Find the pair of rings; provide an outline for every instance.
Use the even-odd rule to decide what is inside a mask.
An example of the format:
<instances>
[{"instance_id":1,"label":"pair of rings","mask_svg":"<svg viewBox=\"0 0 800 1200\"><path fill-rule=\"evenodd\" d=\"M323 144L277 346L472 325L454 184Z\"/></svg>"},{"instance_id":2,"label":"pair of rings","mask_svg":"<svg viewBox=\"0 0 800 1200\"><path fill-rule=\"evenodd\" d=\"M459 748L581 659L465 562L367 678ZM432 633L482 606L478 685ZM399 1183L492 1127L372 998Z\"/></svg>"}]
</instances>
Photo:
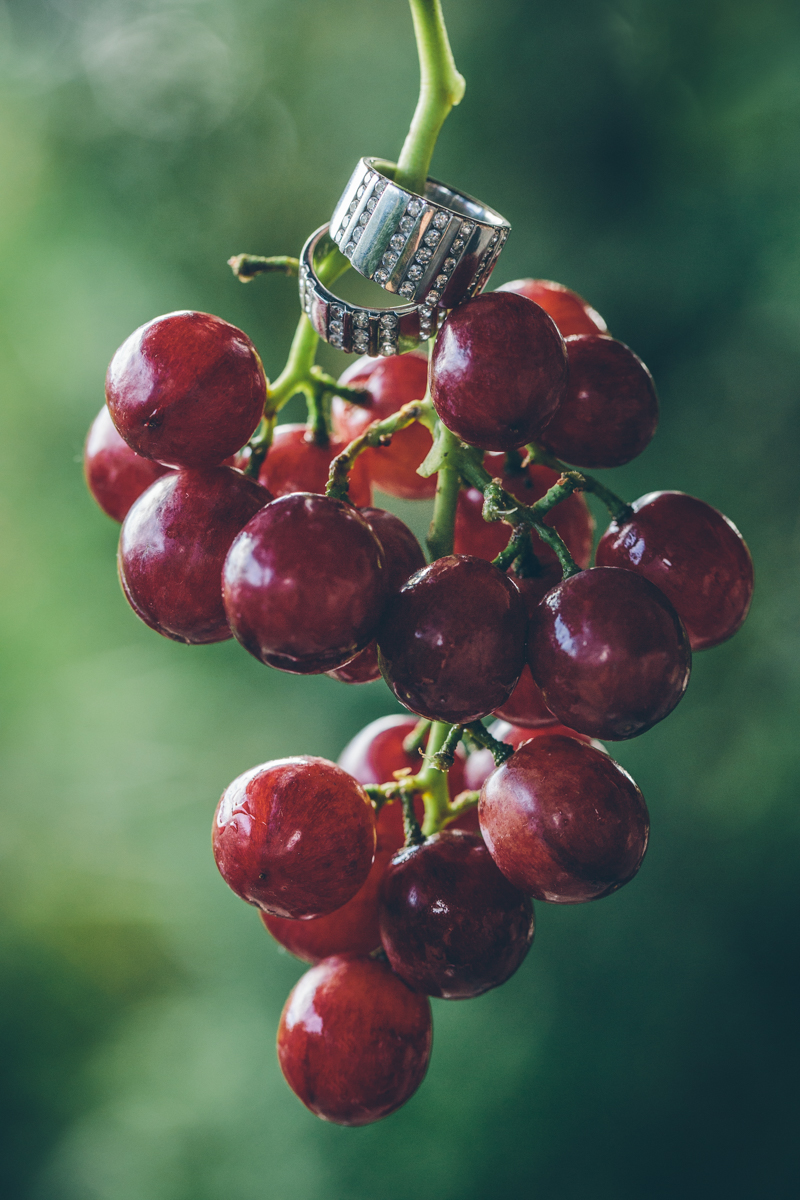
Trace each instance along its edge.
<instances>
[{"instance_id":1,"label":"pair of rings","mask_svg":"<svg viewBox=\"0 0 800 1200\"><path fill-rule=\"evenodd\" d=\"M510 224L493 210L470 197L428 177L422 197L393 183L394 164L373 158L361 158L329 222L311 235L301 253L299 281L301 304L317 333L334 347L352 353L389 356L408 350L433 336L446 311L478 294L486 284L510 230ZM335 244L357 272L397 296L401 303L385 308L367 308L339 299L320 282L314 260Z\"/></svg>"}]
</instances>

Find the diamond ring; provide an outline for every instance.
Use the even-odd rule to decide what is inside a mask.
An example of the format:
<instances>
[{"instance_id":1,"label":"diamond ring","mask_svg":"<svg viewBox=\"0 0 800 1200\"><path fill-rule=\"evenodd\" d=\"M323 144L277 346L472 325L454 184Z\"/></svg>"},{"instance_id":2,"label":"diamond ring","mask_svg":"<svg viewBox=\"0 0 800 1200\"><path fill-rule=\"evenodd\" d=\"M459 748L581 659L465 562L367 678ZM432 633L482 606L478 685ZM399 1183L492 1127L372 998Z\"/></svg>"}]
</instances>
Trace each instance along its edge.
<instances>
[{"instance_id":1,"label":"diamond ring","mask_svg":"<svg viewBox=\"0 0 800 1200\"><path fill-rule=\"evenodd\" d=\"M331 292L321 283L315 268L315 256L333 248L329 235L329 225L324 225L314 232L305 243L300 258L299 279L300 303L317 333L332 346L350 353L390 356L414 348L434 335L437 327L437 315L435 307L429 304L409 303L383 308L370 309L342 300Z\"/></svg>"},{"instance_id":2,"label":"diamond ring","mask_svg":"<svg viewBox=\"0 0 800 1200\"><path fill-rule=\"evenodd\" d=\"M473 198L428 177L422 197L393 183L394 164L373 157L361 159L336 207L330 222L330 235L356 271L406 300L449 309L479 293L486 284L511 227L502 216Z\"/></svg>"}]
</instances>

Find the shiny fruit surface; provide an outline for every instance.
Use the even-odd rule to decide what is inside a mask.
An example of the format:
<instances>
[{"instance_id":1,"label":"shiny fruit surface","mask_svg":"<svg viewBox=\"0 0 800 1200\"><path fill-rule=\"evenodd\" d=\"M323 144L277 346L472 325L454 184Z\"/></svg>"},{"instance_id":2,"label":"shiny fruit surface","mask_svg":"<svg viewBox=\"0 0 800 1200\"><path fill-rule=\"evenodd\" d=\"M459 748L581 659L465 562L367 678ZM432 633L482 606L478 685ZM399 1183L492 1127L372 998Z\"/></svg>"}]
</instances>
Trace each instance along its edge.
<instances>
[{"instance_id":1,"label":"shiny fruit surface","mask_svg":"<svg viewBox=\"0 0 800 1200\"><path fill-rule=\"evenodd\" d=\"M254 514L270 502L271 496L263 487L230 467L220 467L170 473L157 480L132 506L121 528L118 555L119 577L126 597L138 616L154 630L175 640L199 644L220 641L231 636L221 594L221 573L225 557L233 540Z\"/></svg>"},{"instance_id":2,"label":"shiny fruit surface","mask_svg":"<svg viewBox=\"0 0 800 1200\"><path fill-rule=\"evenodd\" d=\"M113 424L107 406L104 405L89 429L84 450L84 474L91 494L102 510L114 520L121 523L136 500L157 479L168 472L170 468L136 454L120 436Z\"/></svg>"},{"instance_id":3,"label":"shiny fruit surface","mask_svg":"<svg viewBox=\"0 0 800 1200\"><path fill-rule=\"evenodd\" d=\"M387 595L395 594L412 574L425 566L426 561L422 549L413 533L400 519L385 510L371 507L361 509L361 515L367 522L383 548L386 567ZM341 667L329 672L332 677L342 682L356 684L376 681L381 678L376 644L374 640L353 659Z\"/></svg>"},{"instance_id":4,"label":"shiny fruit surface","mask_svg":"<svg viewBox=\"0 0 800 1200\"><path fill-rule=\"evenodd\" d=\"M509 525L501 521L486 522L482 517L483 495L477 488L465 488L459 494L455 526L454 553L473 554L491 561L508 544L512 531ZM589 564L593 543L594 521L582 494L576 492L559 503L545 518L545 524L555 528L566 544L577 564L583 568ZM525 468L510 469L506 465L505 457L497 454L486 454L483 464L490 475L500 478L504 488L524 504L531 505L543 497L559 478L559 473L542 464L533 464ZM536 533L532 531L531 538L535 554L544 564L557 563L555 552L543 542Z\"/></svg>"},{"instance_id":5,"label":"shiny fruit surface","mask_svg":"<svg viewBox=\"0 0 800 1200\"><path fill-rule=\"evenodd\" d=\"M381 940L392 968L413 990L447 999L464 999L479 995L505 982L522 963L533 939L534 923L531 901L502 875L479 835L447 830L401 851L389 865L383 881L380 914Z\"/></svg>"},{"instance_id":6,"label":"shiny fruit surface","mask_svg":"<svg viewBox=\"0 0 800 1200\"><path fill-rule=\"evenodd\" d=\"M537 439L557 409L566 378L566 353L563 339L551 318L538 305L509 291L483 294L453 310L444 323L436 341L431 362L431 397L437 412L446 427L464 441L492 451L511 451Z\"/></svg>"},{"instance_id":7,"label":"shiny fruit surface","mask_svg":"<svg viewBox=\"0 0 800 1200\"><path fill-rule=\"evenodd\" d=\"M669 598L685 626L693 651L710 648L727 640L739 629L748 612L754 584L753 564L747 546L735 525L719 511L702 501L680 492L664 491L647 494L633 503L633 515L622 524L613 521L598 545L597 565L625 568L647 578Z\"/></svg>"},{"instance_id":8,"label":"shiny fruit surface","mask_svg":"<svg viewBox=\"0 0 800 1200\"><path fill-rule=\"evenodd\" d=\"M266 382L261 361L250 339L240 330L217 317L205 313L182 311L155 318L135 331L116 352L107 370L106 397L111 417L122 438L140 455L180 467L204 467L217 465L245 445L261 419L266 396Z\"/></svg>"},{"instance_id":9,"label":"shiny fruit surface","mask_svg":"<svg viewBox=\"0 0 800 1200\"><path fill-rule=\"evenodd\" d=\"M348 1126L366 1125L387 1116L405 1103L418 1088L426 1073L432 1045L432 1024L429 999L410 990L385 963L366 957L336 956L323 960L300 979L287 1000L280 1021L277 1040L278 1059L286 1081L302 1102L321 1119Z\"/></svg>"},{"instance_id":10,"label":"shiny fruit surface","mask_svg":"<svg viewBox=\"0 0 800 1200\"><path fill-rule=\"evenodd\" d=\"M425 355L415 352L384 358L361 358L346 369L339 382L349 388L366 389L365 405L354 405L334 395L332 406L332 417L335 436L345 444L359 436L369 423L389 417L405 404L425 397L427 385L428 363ZM425 479L418 475L416 470L432 446L431 432L417 422L391 436L391 443L385 447L369 448L360 456L373 483L387 494L404 499L424 499L433 497L436 485L436 476Z\"/></svg>"},{"instance_id":11,"label":"shiny fruit surface","mask_svg":"<svg viewBox=\"0 0 800 1200\"><path fill-rule=\"evenodd\" d=\"M567 726L599 739L622 740L644 732L670 713L684 694L691 671L691 652L685 630L667 596L642 576L615 567L595 567L571 577L547 593L531 621L527 650L533 678L542 691L547 707Z\"/></svg>"},{"instance_id":12,"label":"shiny fruit surface","mask_svg":"<svg viewBox=\"0 0 800 1200\"><path fill-rule=\"evenodd\" d=\"M517 888L541 900L559 903L579 903L604 897L628 882L637 873L647 846L650 822L644 799L630 776L606 754L573 738L547 732L523 744L483 785L479 808L480 825L487 847L501 871Z\"/></svg>"},{"instance_id":13,"label":"shiny fruit surface","mask_svg":"<svg viewBox=\"0 0 800 1200\"><path fill-rule=\"evenodd\" d=\"M243 529L232 545L223 569L223 593L225 608L233 633L248 651L265 664L298 674L321 673L343 665L368 644L376 631L385 604L386 572L382 548L366 521L352 505L314 493L297 493L277 498Z\"/></svg>"},{"instance_id":14,"label":"shiny fruit surface","mask_svg":"<svg viewBox=\"0 0 800 1200\"><path fill-rule=\"evenodd\" d=\"M569 369L568 377L559 406L539 438L542 445L560 458L579 467L589 468L622 466L638 456L650 442L658 426L659 404L650 372L638 357L624 344L607 336L573 336L566 340Z\"/></svg>"},{"instance_id":15,"label":"shiny fruit surface","mask_svg":"<svg viewBox=\"0 0 800 1200\"><path fill-rule=\"evenodd\" d=\"M507 700L521 675L528 620L522 595L514 583L496 567L480 558L454 555L441 558L412 577L388 603L378 634L379 656L384 677L397 698L412 711L427 718L461 724L480 718Z\"/></svg>"},{"instance_id":16,"label":"shiny fruit surface","mask_svg":"<svg viewBox=\"0 0 800 1200\"><path fill-rule=\"evenodd\" d=\"M561 284L549 280L527 279L519 279L504 284L495 290L502 292L508 291L524 296L544 309L553 320L563 337L582 334L607 334L607 326L602 317L580 295Z\"/></svg>"},{"instance_id":17,"label":"shiny fruit surface","mask_svg":"<svg viewBox=\"0 0 800 1200\"><path fill-rule=\"evenodd\" d=\"M315 443L305 424L282 424L275 428L272 443L259 473L259 482L270 490L275 497L296 492L309 492L324 493L332 460L345 448L346 444L332 439L325 447ZM358 507L371 504L371 485L363 455L357 457L349 476L349 500Z\"/></svg>"},{"instance_id":18,"label":"shiny fruit surface","mask_svg":"<svg viewBox=\"0 0 800 1200\"><path fill-rule=\"evenodd\" d=\"M231 783L220 800L213 823L212 842L217 868L233 891L243 899L276 916L304 919L321 916L341 908L365 883L374 858L376 843L375 811L362 787L336 764L317 757L300 756L267 762L244 773Z\"/></svg>"}]
</instances>

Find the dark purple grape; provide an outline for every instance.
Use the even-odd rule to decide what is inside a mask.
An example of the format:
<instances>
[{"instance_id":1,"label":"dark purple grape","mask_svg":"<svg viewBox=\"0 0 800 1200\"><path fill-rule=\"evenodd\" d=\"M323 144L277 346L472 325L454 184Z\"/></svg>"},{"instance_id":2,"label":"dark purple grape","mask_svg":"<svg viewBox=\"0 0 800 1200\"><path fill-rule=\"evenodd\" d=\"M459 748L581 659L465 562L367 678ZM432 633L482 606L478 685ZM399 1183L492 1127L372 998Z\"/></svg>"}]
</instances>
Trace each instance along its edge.
<instances>
[{"instance_id":1,"label":"dark purple grape","mask_svg":"<svg viewBox=\"0 0 800 1200\"><path fill-rule=\"evenodd\" d=\"M651 492L633 503L633 516L621 524L613 521L598 545L597 565L625 568L647 578L661 590L673 604L686 629L693 651L710 648L727 640L739 629L748 612L754 584L753 565L747 546L735 525L720 512L704 502L680 492Z\"/></svg>"},{"instance_id":2,"label":"dark purple grape","mask_svg":"<svg viewBox=\"0 0 800 1200\"><path fill-rule=\"evenodd\" d=\"M566 354L563 340L554 322L540 306L512 292L487 292L451 311L437 338L431 362L431 398L442 423L463 440L487 450L510 451L538 438L557 408L566 377Z\"/></svg>"},{"instance_id":3,"label":"dark purple grape","mask_svg":"<svg viewBox=\"0 0 800 1200\"><path fill-rule=\"evenodd\" d=\"M442 558L415 574L388 604L377 635L380 663L385 679L398 699L413 712L434 720L463 723L482 718L508 699L520 676L524 660L527 619L524 602L517 586L494 565L480 558L454 555Z\"/></svg>"},{"instance_id":4,"label":"dark purple grape","mask_svg":"<svg viewBox=\"0 0 800 1200\"><path fill-rule=\"evenodd\" d=\"M522 963L532 942L534 927L533 909L527 897L510 883L497 868L479 835L447 830L399 852L387 868L382 887L380 913L381 940L393 970L416 991L448 999L476 997L506 981Z\"/></svg>"},{"instance_id":5,"label":"dark purple grape","mask_svg":"<svg viewBox=\"0 0 800 1200\"><path fill-rule=\"evenodd\" d=\"M613 567L596 567L570 577L547 594L532 617L527 651L533 678L542 691L547 706L567 727L600 739L619 740L640 735L669 714L682 697L690 679L691 653L686 633L675 610L664 594L644 577Z\"/></svg>"},{"instance_id":6,"label":"dark purple grape","mask_svg":"<svg viewBox=\"0 0 800 1200\"><path fill-rule=\"evenodd\" d=\"M563 337L580 334L607 334L607 326L602 317L578 294L561 284L547 280L525 278L512 281L502 285L496 290L501 292L510 291L526 297L544 309L552 318Z\"/></svg>"},{"instance_id":7,"label":"dark purple grape","mask_svg":"<svg viewBox=\"0 0 800 1200\"><path fill-rule=\"evenodd\" d=\"M560 458L583 468L612 467L628 463L646 448L656 431L659 414L658 400L650 373L638 357L623 343L602 335L580 335L566 338L569 372L560 404L539 438L540 443Z\"/></svg>"},{"instance_id":8,"label":"dark purple grape","mask_svg":"<svg viewBox=\"0 0 800 1200\"><path fill-rule=\"evenodd\" d=\"M249 652L268 665L297 674L321 673L342 666L368 645L376 631L384 607L387 575L382 548L365 519L352 505L315 493L295 493L275 499L250 522L233 542L223 570L223 592L225 608L232 631Z\"/></svg>"},{"instance_id":9,"label":"dark purple grape","mask_svg":"<svg viewBox=\"0 0 800 1200\"><path fill-rule=\"evenodd\" d=\"M618 889L636 874L646 851L649 831L649 818L644 799L631 777L605 753L575 738L543 731L541 735L525 742L503 765L495 770L483 784L479 809L481 829L488 849L503 874L517 888L541 900L559 903L577 903L601 898Z\"/></svg>"},{"instance_id":10,"label":"dark purple grape","mask_svg":"<svg viewBox=\"0 0 800 1200\"><path fill-rule=\"evenodd\" d=\"M234 538L256 512L273 499L263 487L230 467L223 466L171 473L157 480L132 506L121 528L118 555L119 577L126 597L141 620L166 637L189 643L210 643L230 638L231 634L222 601L221 574L226 554Z\"/></svg>"}]
</instances>

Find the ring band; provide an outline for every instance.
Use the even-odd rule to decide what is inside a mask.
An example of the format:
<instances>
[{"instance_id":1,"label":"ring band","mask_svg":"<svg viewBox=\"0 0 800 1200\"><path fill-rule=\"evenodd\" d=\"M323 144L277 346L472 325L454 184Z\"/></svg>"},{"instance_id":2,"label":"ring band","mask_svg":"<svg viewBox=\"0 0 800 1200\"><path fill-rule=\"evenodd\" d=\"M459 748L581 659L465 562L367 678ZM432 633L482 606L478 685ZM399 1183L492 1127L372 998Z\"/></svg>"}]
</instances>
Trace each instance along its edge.
<instances>
[{"instance_id":1,"label":"ring band","mask_svg":"<svg viewBox=\"0 0 800 1200\"><path fill-rule=\"evenodd\" d=\"M394 164L373 157L361 159L336 207L330 222L331 236L357 272L406 299L449 309L479 293L486 284L511 227L501 215L469 196L428 177L422 197L393 183Z\"/></svg>"},{"instance_id":2,"label":"ring band","mask_svg":"<svg viewBox=\"0 0 800 1200\"><path fill-rule=\"evenodd\" d=\"M324 225L314 232L306 242L301 253L299 273L300 304L317 333L332 346L350 353L390 356L414 348L434 335L437 325L437 314L433 306L410 303L379 309L368 309L338 298L321 283L315 269L315 254L325 239L332 246L328 235L329 225Z\"/></svg>"}]
</instances>

